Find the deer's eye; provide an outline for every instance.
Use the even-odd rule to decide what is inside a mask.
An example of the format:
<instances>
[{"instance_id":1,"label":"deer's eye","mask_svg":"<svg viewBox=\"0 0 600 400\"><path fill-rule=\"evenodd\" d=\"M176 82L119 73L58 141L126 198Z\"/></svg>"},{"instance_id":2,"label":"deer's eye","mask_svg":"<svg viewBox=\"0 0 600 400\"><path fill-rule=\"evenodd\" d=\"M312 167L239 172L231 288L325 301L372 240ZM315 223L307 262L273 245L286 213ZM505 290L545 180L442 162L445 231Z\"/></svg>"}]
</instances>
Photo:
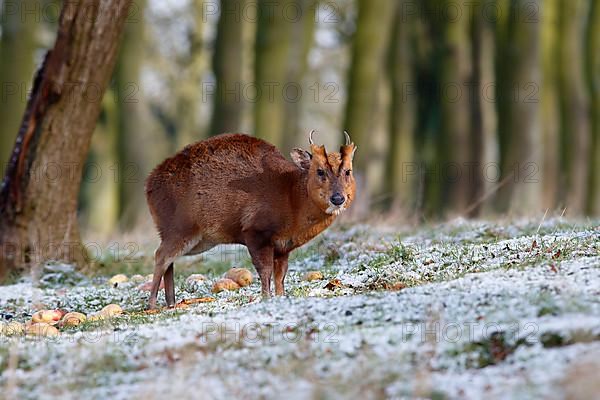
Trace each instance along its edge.
<instances>
[{"instance_id":1,"label":"deer's eye","mask_svg":"<svg viewBox=\"0 0 600 400\"><path fill-rule=\"evenodd\" d=\"M350 170L346 170L346 176L350 176L352 171Z\"/></svg>"},{"instance_id":2,"label":"deer's eye","mask_svg":"<svg viewBox=\"0 0 600 400\"><path fill-rule=\"evenodd\" d=\"M325 175L325 171L322 169L317 169L317 175L320 177L324 177Z\"/></svg>"}]
</instances>

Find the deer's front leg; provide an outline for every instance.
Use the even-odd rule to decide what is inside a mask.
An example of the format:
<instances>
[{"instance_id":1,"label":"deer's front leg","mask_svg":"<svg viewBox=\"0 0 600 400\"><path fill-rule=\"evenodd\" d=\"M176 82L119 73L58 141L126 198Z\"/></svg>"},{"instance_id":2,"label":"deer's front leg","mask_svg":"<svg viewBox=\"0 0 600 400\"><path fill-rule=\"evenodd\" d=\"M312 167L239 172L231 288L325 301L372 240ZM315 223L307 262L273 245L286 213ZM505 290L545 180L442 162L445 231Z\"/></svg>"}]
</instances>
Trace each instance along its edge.
<instances>
[{"instance_id":1,"label":"deer's front leg","mask_svg":"<svg viewBox=\"0 0 600 400\"><path fill-rule=\"evenodd\" d=\"M267 299L271 297L271 280L273 273L273 260L274 250L272 246L264 246L260 247L248 246L252 261L258 273L261 282L263 299Z\"/></svg>"},{"instance_id":2,"label":"deer's front leg","mask_svg":"<svg viewBox=\"0 0 600 400\"><path fill-rule=\"evenodd\" d=\"M281 255L276 255L274 258L274 271L275 293L277 296L281 296L285 295L284 281L288 268L288 263L289 253Z\"/></svg>"}]
</instances>

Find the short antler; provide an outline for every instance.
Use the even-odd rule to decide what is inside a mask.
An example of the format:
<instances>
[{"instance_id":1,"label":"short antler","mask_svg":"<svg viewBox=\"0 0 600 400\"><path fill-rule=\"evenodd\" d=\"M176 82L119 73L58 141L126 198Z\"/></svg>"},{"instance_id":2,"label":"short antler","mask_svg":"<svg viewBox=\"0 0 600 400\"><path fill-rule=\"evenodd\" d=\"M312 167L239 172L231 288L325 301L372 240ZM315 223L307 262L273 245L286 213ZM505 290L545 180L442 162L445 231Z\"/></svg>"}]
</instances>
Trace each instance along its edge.
<instances>
[{"instance_id":1,"label":"short antler","mask_svg":"<svg viewBox=\"0 0 600 400\"><path fill-rule=\"evenodd\" d=\"M347 131L344 131L346 142L346 146L347 146L351 144L351 140L350 136Z\"/></svg>"},{"instance_id":2,"label":"short antler","mask_svg":"<svg viewBox=\"0 0 600 400\"><path fill-rule=\"evenodd\" d=\"M317 131L313 129L313 131L312 129L309 135L309 143L310 145L314 145L313 136L313 134Z\"/></svg>"}]
</instances>

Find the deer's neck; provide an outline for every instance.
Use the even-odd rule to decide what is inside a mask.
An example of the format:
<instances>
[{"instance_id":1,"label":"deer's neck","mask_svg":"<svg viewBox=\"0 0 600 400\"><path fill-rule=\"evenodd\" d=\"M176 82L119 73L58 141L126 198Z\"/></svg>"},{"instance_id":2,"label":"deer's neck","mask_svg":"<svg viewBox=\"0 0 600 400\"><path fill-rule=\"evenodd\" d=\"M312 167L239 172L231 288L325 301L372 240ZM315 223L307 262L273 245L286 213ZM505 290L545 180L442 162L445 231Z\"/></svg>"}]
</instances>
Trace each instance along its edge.
<instances>
[{"instance_id":1,"label":"deer's neck","mask_svg":"<svg viewBox=\"0 0 600 400\"><path fill-rule=\"evenodd\" d=\"M295 213L293 225L294 237L290 238L293 243L294 248L301 246L316 236L332 224L336 217L335 215L327 214L316 205L308 194L307 187L307 174L301 172L296 180L294 187Z\"/></svg>"}]
</instances>

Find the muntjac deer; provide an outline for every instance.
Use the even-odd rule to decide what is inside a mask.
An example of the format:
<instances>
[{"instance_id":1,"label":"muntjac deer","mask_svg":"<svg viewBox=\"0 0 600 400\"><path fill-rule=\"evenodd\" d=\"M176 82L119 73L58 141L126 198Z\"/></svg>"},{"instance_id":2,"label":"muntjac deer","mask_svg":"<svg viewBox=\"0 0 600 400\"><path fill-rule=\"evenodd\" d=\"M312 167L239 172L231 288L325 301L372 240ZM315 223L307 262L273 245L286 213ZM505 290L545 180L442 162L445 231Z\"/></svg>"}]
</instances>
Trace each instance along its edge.
<instances>
[{"instance_id":1,"label":"muntjac deer","mask_svg":"<svg viewBox=\"0 0 600 400\"><path fill-rule=\"evenodd\" d=\"M296 148L291 152L292 164L272 145L262 140L241 134L224 134L190 145L155 168L146 181L146 192L149 208L162 242L155 253L155 267L149 304L150 309L155 308L158 290L163 275L166 301L169 306L175 305L173 263L179 256L199 254L219 244L242 244L246 246L260 278L263 298L271 297L271 279L274 273L275 295L284 295L284 281L288 266L288 257L291 251L306 243L328 227L340 213L349 207L355 197L355 182L352 171L352 163L356 147L345 131L346 142L338 152L327 153L325 147L314 144L312 130L309 137L310 151Z\"/></svg>"}]
</instances>

